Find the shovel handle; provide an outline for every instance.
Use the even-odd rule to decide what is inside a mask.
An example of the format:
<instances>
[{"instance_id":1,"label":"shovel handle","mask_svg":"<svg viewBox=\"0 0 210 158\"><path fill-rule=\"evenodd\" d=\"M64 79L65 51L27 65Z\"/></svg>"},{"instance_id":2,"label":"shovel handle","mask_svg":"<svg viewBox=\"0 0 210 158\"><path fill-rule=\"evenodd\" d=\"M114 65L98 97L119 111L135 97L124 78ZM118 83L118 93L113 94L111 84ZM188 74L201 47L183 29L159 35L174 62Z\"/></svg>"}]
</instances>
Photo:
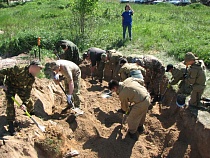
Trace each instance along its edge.
<instances>
[{"instance_id":1,"label":"shovel handle","mask_svg":"<svg viewBox=\"0 0 210 158\"><path fill-rule=\"evenodd\" d=\"M20 107L21 106L19 102L12 96L13 97L11 97L14 102ZM25 111L24 109L25 114L30 117L31 117L31 116L26 109Z\"/></svg>"}]
</instances>

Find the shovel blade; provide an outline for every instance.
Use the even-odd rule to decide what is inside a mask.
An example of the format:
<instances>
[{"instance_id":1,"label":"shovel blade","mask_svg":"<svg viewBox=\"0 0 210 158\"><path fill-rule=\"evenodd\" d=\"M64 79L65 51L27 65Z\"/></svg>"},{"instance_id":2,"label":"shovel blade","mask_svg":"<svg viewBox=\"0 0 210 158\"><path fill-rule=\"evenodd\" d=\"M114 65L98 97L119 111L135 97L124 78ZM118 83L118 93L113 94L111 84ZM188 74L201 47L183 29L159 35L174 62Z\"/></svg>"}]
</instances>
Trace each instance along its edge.
<instances>
[{"instance_id":1,"label":"shovel blade","mask_svg":"<svg viewBox=\"0 0 210 158\"><path fill-rule=\"evenodd\" d=\"M46 132L46 129L45 131L46 127L38 124L38 128L43 132Z\"/></svg>"}]
</instances>

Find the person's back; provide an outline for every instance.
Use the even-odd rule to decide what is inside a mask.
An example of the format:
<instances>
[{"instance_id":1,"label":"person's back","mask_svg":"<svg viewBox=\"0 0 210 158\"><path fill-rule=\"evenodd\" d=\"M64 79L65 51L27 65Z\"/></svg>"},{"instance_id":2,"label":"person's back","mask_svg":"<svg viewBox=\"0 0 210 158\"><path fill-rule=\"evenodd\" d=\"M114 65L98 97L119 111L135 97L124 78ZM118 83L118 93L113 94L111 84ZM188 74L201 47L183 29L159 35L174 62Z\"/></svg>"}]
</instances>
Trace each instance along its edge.
<instances>
[{"instance_id":1,"label":"person's back","mask_svg":"<svg viewBox=\"0 0 210 158\"><path fill-rule=\"evenodd\" d=\"M60 59L63 59L71 61L77 64L78 66L79 62L79 50L77 46L72 42L68 40L61 40L57 42L56 46L55 50L56 48L56 51L58 51L60 47L64 50L64 55L61 54L60 57Z\"/></svg>"},{"instance_id":2,"label":"person's back","mask_svg":"<svg viewBox=\"0 0 210 158\"><path fill-rule=\"evenodd\" d=\"M69 76L71 76L71 73L74 80L76 80L74 79L78 80L78 78L81 74L80 68L73 62L66 60L58 60L57 59L56 64L60 65L61 69L61 73L66 77L67 77L68 80Z\"/></svg>"},{"instance_id":3,"label":"person's back","mask_svg":"<svg viewBox=\"0 0 210 158\"><path fill-rule=\"evenodd\" d=\"M90 57L91 62L95 62L94 63L101 60L101 55L104 53L106 53L106 51L102 49L94 47L88 49L88 53L90 56Z\"/></svg>"}]
</instances>

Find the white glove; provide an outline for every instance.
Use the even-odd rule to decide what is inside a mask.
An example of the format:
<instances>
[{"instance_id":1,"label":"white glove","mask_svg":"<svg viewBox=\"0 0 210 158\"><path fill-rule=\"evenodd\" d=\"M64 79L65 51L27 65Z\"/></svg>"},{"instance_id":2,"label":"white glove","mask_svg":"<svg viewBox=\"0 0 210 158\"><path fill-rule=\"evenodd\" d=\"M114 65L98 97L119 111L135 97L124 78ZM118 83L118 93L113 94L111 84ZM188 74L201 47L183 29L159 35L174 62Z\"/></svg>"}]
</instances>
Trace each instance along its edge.
<instances>
[{"instance_id":1,"label":"white glove","mask_svg":"<svg viewBox=\"0 0 210 158\"><path fill-rule=\"evenodd\" d=\"M19 107L24 111L28 110L27 109L25 105L23 104Z\"/></svg>"},{"instance_id":2,"label":"white glove","mask_svg":"<svg viewBox=\"0 0 210 158\"><path fill-rule=\"evenodd\" d=\"M67 101L70 105L71 103L71 101L72 95L67 95Z\"/></svg>"},{"instance_id":3,"label":"white glove","mask_svg":"<svg viewBox=\"0 0 210 158\"><path fill-rule=\"evenodd\" d=\"M54 79L58 81L59 79L59 74L56 74L54 77Z\"/></svg>"}]
</instances>

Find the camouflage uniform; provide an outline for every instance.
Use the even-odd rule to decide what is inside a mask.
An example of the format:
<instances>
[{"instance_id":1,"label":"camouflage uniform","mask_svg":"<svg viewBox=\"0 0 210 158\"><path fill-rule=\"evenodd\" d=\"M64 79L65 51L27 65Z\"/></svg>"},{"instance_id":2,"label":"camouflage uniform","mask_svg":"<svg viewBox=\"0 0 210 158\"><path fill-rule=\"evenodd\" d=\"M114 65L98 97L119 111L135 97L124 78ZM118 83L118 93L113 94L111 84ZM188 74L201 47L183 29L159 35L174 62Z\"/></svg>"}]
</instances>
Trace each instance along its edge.
<instances>
[{"instance_id":1,"label":"camouflage uniform","mask_svg":"<svg viewBox=\"0 0 210 158\"><path fill-rule=\"evenodd\" d=\"M203 61L201 60L196 60L195 63L190 66L188 70L188 77L186 78L186 82L191 85L192 85L192 89L191 98L189 102L190 105L195 106L200 106L203 104L200 101L203 93L206 86L206 68Z\"/></svg>"},{"instance_id":2,"label":"camouflage uniform","mask_svg":"<svg viewBox=\"0 0 210 158\"><path fill-rule=\"evenodd\" d=\"M106 53L106 51L99 48L97 48L93 47L93 48L88 49L88 56L89 56L91 61L91 65L92 67L97 66L97 68L99 80L102 80L104 76L104 70L106 61L103 57L102 59L102 55Z\"/></svg>"},{"instance_id":3,"label":"camouflage uniform","mask_svg":"<svg viewBox=\"0 0 210 158\"><path fill-rule=\"evenodd\" d=\"M79 50L77 46L72 42L67 40L60 40L62 41L58 41L55 48L57 52L58 51L59 51L61 45L64 44L69 48L64 52L65 53L60 55L60 59L63 59L71 61L78 65L79 65L79 60L80 62L79 55Z\"/></svg>"},{"instance_id":4,"label":"camouflage uniform","mask_svg":"<svg viewBox=\"0 0 210 158\"><path fill-rule=\"evenodd\" d=\"M136 76L136 78L141 78L143 79L143 75L144 77L146 73L144 69L145 68L141 68L143 67L137 65L133 63L126 63L120 68L119 72L121 80L122 81L123 81L129 77ZM135 76L134 74L135 72ZM138 77L137 76L138 73Z\"/></svg>"},{"instance_id":5,"label":"camouflage uniform","mask_svg":"<svg viewBox=\"0 0 210 158\"><path fill-rule=\"evenodd\" d=\"M111 77L112 79L116 79L119 80L118 72L120 68L119 62L120 58L124 57L123 56L121 52L117 52L116 50L110 50L108 51L108 55L109 63L108 61L109 66L108 67L110 71L111 75L112 73Z\"/></svg>"},{"instance_id":6,"label":"camouflage uniform","mask_svg":"<svg viewBox=\"0 0 210 158\"><path fill-rule=\"evenodd\" d=\"M72 96L73 96L72 99L76 107L80 107L80 101L81 103L80 96L80 89L81 73L80 68L74 63L70 61L64 60L57 60L55 64L60 66L60 72L65 78L64 83L65 81L65 90L68 95L69 91L69 82L73 80L74 84L74 88Z\"/></svg>"},{"instance_id":7,"label":"camouflage uniform","mask_svg":"<svg viewBox=\"0 0 210 158\"><path fill-rule=\"evenodd\" d=\"M174 67L171 72L172 74L172 78L173 78L170 82L171 85L175 85L176 84L181 80L181 82L179 84L179 89L178 93L183 94L188 94L188 95L190 94L192 90L191 86L187 83L183 77L183 76L186 72L186 68L179 66L175 67Z\"/></svg>"},{"instance_id":8,"label":"camouflage uniform","mask_svg":"<svg viewBox=\"0 0 210 158\"><path fill-rule=\"evenodd\" d=\"M15 114L14 101L10 98L13 96L15 96L15 94L18 94L24 105L26 105L28 112L31 112L33 109L33 102L30 98L31 90L32 90L32 86L35 81L35 77L30 74L29 71L29 66L22 67L16 66L12 67L14 68L9 68L1 70L0 73L0 82L1 86L3 83L3 79L6 78L5 80L5 84L7 87L6 95L7 103L7 110L6 108L7 120L10 121L14 121L15 119Z\"/></svg>"},{"instance_id":9,"label":"camouflage uniform","mask_svg":"<svg viewBox=\"0 0 210 158\"><path fill-rule=\"evenodd\" d=\"M121 102L121 107L123 111L129 111L129 103L127 102L134 103L132 106L128 116L127 123L128 121L129 132L133 134L136 133L136 132L138 128L139 127L143 126L148 108L150 104L150 96L145 87L140 84L136 81L138 80L134 78L129 77L131 78L127 78L125 81L118 83L120 84L118 88L116 93L119 95L119 98Z\"/></svg>"},{"instance_id":10,"label":"camouflage uniform","mask_svg":"<svg viewBox=\"0 0 210 158\"><path fill-rule=\"evenodd\" d=\"M128 63L135 63L136 61L136 59L143 58L143 55L135 54L130 54L132 55L128 55L127 58Z\"/></svg>"},{"instance_id":11,"label":"camouflage uniform","mask_svg":"<svg viewBox=\"0 0 210 158\"><path fill-rule=\"evenodd\" d=\"M145 84L151 93L154 93L155 97L159 97L158 96L160 92L160 83L164 75L165 71L165 69L161 61L157 58L151 55L146 55L141 59L139 59L143 61L139 64L146 69L146 75L144 79L145 83Z\"/></svg>"}]
</instances>

